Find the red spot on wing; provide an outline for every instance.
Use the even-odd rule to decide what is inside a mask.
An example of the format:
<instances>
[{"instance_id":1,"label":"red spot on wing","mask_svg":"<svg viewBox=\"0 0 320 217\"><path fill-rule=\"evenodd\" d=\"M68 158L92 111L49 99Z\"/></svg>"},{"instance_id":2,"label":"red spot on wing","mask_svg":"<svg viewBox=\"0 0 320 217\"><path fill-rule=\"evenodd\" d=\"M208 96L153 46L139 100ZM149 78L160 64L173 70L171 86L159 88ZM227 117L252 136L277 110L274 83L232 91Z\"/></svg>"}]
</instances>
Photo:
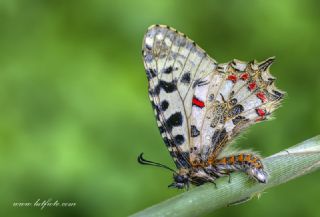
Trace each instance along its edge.
<instances>
[{"instance_id":1,"label":"red spot on wing","mask_svg":"<svg viewBox=\"0 0 320 217\"><path fill-rule=\"evenodd\" d=\"M228 76L227 80L231 80L234 84L237 80L237 76L233 74L232 74Z\"/></svg>"},{"instance_id":2,"label":"red spot on wing","mask_svg":"<svg viewBox=\"0 0 320 217\"><path fill-rule=\"evenodd\" d=\"M258 109L260 108L256 109L256 111L259 116L255 121L256 122L262 121L266 119L265 114L266 116L266 110L262 109Z\"/></svg>"},{"instance_id":3,"label":"red spot on wing","mask_svg":"<svg viewBox=\"0 0 320 217\"><path fill-rule=\"evenodd\" d=\"M263 109L256 109L257 114L260 116L264 116L266 113L267 112Z\"/></svg>"},{"instance_id":4,"label":"red spot on wing","mask_svg":"<svg viewBox=\"0 0 320 217\"><path fill-rule=\"evenodd\" d=\"M248 73L245 73L241 74L240 78L243 80L247 80L249 78L249 74Z\"/></svg>"},{"instance_id":5,"label":"red spot on wing","mask_svg":"<svg viewBox=\"0 0 320 217\"><path fill-rule=\"evenodd\" d=\"M194 96L192 100L192 105L199 106L197 107L203 108L205 106L204 102L198 99Z\"/></svg>"},{"instance_id":6,"label":"red spot on wing","mask_svg":"<svg viewBox=\"0 0 320 217\"><path fill-rule=\"evenodd\" d=\"M263 103L267 101L267 99L264 93L262 92L257 93L256 95Z\"/></svg>"},{"instance_id":7,"label":"red spot on wing","mask_svg":"<svg viewBox=\"0 0 320 217\"><path fill-rule=\"evenodd\" d=\"M248 86L249 90L252 91L256 88L256 83L255 82L251 82Z\"/></svg>"}]
</instances>

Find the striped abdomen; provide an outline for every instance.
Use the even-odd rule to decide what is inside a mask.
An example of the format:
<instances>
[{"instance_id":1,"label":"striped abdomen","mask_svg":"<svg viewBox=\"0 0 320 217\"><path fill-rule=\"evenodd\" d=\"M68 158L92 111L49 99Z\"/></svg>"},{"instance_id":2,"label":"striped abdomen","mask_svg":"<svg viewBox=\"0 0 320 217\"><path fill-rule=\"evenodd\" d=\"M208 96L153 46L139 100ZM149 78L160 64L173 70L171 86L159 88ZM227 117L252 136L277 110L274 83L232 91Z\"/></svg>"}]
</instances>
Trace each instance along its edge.
<instances>
[{"instance_id":1,"label":"striped abdomen","mask_svg":"<svg viewBox=\"0 0 320 217\"><path fill-rule=\"evenodd\" d=\"M248 168L249 167L253 167L258 168L258 169L263 167L261 162L259 158L258 157L251 154L240 154L238 155L234 155L226 157L221 158L216 160L215 165L219 168L228 170L229 168L231 169L233 168L237 170L242 169Z\"/></svg>"},{"instance_id":2,"label":"striped abdomen","mask_svg":"<svg viewBox=\"0 0 320 217\"><path fill-rule=\"evenodd\" d=\"M218 172L222 174L228 174L235 171L242 171L246 173L251 177L255 179L260 182L265 183L267 180L267 173L264 171L262 162L261 162L260 158L251 154L239 154L237 155L233 155L219 159L216 160L213 166L217 168Z\"/></svg>"}]
</instances>

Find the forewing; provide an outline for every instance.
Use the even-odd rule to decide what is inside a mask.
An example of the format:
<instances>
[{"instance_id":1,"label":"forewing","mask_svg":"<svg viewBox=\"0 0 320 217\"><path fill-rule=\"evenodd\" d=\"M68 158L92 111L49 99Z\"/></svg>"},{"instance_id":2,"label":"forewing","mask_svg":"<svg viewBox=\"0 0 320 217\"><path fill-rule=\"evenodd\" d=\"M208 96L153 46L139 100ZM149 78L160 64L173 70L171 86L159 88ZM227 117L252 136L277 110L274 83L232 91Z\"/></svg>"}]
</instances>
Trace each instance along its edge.
<instances>
[{"instance_id":1,"label":"forewing","mask_svg":"<svg viewBox=\"0 0 320 217\"><path fill-rule=\"evenodd\" d=\"M194 129L191 125L191 116L193 104L197 104L198 108L202 106L201 101L196 101L194 95L196 89L202 87L205 89L209 86L209 79L213 71L217 66L216 62L212 59L200 48L191 40L181 33L169 27L160 25L155 25L150 27L144 37L142 51L145 68L149 83L149 96L155 112L159 129L165 143L178 168L191 166L189 160L190 147L193 147L191 138L194 134Z\"/></svg>"}]
</instances>

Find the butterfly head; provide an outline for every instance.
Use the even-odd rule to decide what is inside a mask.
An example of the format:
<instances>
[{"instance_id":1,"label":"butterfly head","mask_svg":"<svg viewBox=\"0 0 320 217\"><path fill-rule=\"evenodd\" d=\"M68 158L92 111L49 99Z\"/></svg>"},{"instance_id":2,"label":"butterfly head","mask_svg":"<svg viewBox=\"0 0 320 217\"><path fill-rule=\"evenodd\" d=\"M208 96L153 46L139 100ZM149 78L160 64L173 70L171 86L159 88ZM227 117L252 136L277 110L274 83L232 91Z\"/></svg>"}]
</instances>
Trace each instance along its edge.
<instances>
[{"instance_id":1,"label":"butterfly head","mask_svg":"<svg viewBox=\"0 0 320 217\"><path fill-rule=\"evenodd\" d=\"M182 169L180 169L179 173L174 173L173 176L174 182L167 187L173 188L177 188L180 189L187 188L188 190L190 182L190 181L188 173L188 170Z\"/></svg>"}]
</instances>

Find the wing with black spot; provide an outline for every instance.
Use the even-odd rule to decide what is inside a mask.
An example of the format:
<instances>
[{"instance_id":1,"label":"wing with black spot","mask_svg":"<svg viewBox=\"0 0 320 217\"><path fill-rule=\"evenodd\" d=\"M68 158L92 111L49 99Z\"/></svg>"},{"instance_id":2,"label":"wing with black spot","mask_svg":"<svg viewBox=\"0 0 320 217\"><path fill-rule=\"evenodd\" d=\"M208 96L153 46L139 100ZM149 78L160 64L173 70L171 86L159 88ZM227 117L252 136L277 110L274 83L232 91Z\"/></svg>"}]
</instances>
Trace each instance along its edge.
<instances>
[{"instance_id":1,"label":"wing with black spot","mask_svg":"<svg viewBox=\"0 0 320 217\"><path fill-rule=\"evenodd\" d=\"M255 61L249 62L245 62L237 60L222 64L218 64L217 69L208 76L209 86L205 88L200 87L196 87L194 96L206 106L205 110L198 107L192 107L191 126L194 132L200 132L200 134L193 137L192 143L197 149L196 153L201 155L200 160L211 162L218 157L221 152L239 133L255 123L269 119L273 111L280 105L280 101L283 99L284 93L276 88L274 84L275 78L270 74L269 70L274 58L270 58L259 63ZM193 158L197 158L196 154Z\"/></svg>"},{"instance_id":2,"label":"wing with black spot","mask_svg":"<svg viewBox=\"0 0 320 217\"><path fill-rule=\"evenodd\" d=\"M160 25L154 25L149 28L143 39L142 53L146 72L149 83L149 96L155 112L157 123L164 141L178 168L185 167L190 167L190 162L189 155L191 144L192 135L199 133L191 126L190 120L192 109L192 105L197 102L194 96L195 88L200 87L206 87L209 83L207 77L217 66L216 62L212 59L200 48L191 40L181 33L169 27Z\"/></svg>"},{"instance_id":3,"label":"wing with black spot","mask_svg":"<svg viewBox=\"0 0 320 217\"><path fill-rule=\"evenodd\" d=\"M258 122L267 120L279 105L285 93L276 88L274 84L275 78L269 73L269 68L275 58L270 58L259 63L255 61L247 62L236 60L227 63L219 64L209 56L191 40L181 33L167 26L157 25L150 27L144 37L142 51L145 68L149 83L149 96L154 109L161 134L178 168L186 167L203 162L213 162L221 153L224 149L241 131Z\"/></svg>"}]
</instances>

